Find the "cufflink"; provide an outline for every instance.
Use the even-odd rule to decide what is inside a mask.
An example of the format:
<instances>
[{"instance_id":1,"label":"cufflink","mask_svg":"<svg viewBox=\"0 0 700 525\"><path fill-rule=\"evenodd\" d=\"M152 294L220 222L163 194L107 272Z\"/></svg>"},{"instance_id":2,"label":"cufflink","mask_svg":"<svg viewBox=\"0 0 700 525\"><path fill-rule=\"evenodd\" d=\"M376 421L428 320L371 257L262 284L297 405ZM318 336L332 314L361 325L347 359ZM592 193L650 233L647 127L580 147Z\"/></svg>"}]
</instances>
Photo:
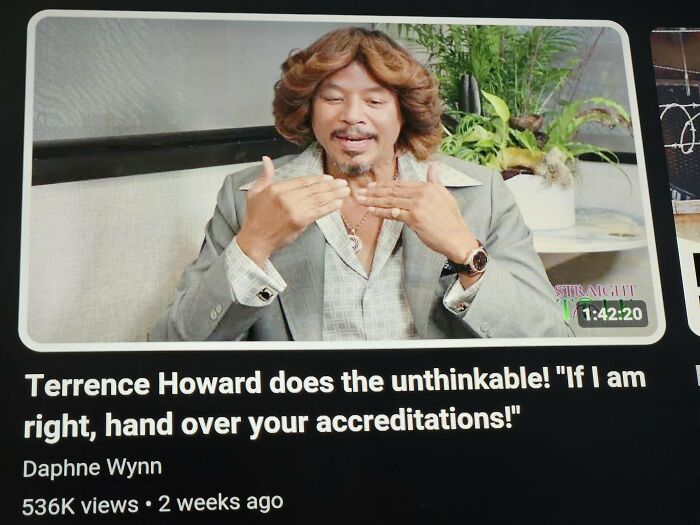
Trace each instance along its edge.
<instances>
[{"instance_id":1,"label":"cufflink","mask_svg":"<svg viewBox=\"0 0 700 525\"><path fill-rule=\"evenodd\" d=\"M440 277L442 277L455 274L457 272L453 265L450 261L446 259L442 269Z\"/></svg>"},{"instance_id":2,"label":"cufflink","mask_svg":"<svg viewBox=\"0 0 700 525\"><path fill-rule=\"evenodd\" d=\"M256 295L258 298L264 302L268 302L272 297L273 295L271 291L266 287L263 288L263 289L259 291Z\"/></svg>"},{"instance_id":3,"label":"cufflink","mask_svg":"<svg viewBox=\"0 0 700 525\"><path fill-rule=\"evenodd\" d=\"M460 302L455 305L454 305L453 309L458 312L462 312L466 310L467 308L467 306L465 302Z\"/></svg>"}]
</instances>

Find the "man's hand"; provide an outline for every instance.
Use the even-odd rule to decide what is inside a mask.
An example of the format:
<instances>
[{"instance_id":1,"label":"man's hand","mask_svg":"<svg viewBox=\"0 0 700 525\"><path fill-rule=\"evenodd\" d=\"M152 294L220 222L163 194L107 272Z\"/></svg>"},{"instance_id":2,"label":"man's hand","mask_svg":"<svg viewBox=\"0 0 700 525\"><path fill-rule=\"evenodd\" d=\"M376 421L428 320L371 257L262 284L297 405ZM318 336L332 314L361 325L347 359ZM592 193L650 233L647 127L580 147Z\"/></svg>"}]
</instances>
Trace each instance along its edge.
<instances>
[{"instance_id":1,"label":"man's hand","mask_svg":"<svg viewBox=\"0 0 700 525\"><path fill-rule=\"evenodd\" d=\"M359 190L356 199L362 204L368 206L371 214L387 219L402 221L415 232L424 244L433 250L444 255L450 260L463 263L470 252L478 247L478 243L463 219L457 203L454 198L438 179L435 165L431 164L428 169L427 182L410 182L395 180L386 183L370 184L366 190Z\"/></svg>"},{"instance_id":2,"label":"man's hand","mask_svg":"<svg viewBox=\"0 0 700 525\"><path fill-rule=\"evenodd\" d=\"M273 163L269 157L263 157L262 172L247 194L245 219L240 231L236 237L236 242L244 253L257 264L262 267L269 256L284 246L292 242L314 221L341 208L343 198L351 193L344 179L334 179L329 175L296 177L288 180L271 183L275 172Z\"/></svg>"}]
</instances>

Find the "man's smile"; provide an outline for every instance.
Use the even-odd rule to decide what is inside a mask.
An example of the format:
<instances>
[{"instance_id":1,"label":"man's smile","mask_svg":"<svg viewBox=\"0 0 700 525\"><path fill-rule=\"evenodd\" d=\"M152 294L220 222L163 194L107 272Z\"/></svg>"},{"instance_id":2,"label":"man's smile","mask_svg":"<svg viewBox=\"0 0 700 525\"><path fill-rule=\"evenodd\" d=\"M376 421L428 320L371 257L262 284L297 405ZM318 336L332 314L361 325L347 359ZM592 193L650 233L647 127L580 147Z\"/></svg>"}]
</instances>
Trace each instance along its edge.
<instances>
[{"instance_id":1,"label":"man's smile","mask_svg":"<svg viewBox=\"0 0 700 525\"><path fill-rule=\"evenodd\" d=\"M340 144L341 148L346 151L357 152L365 151L376 137L376 136L370 133L363 133L343 131L336 131L332 133L332 137L336 142Z\"/></svg>"},{"instance_id":2,"label":"man's smile","mask_svg":"<svg viewBox=\"0 0 700 525\"><path fill-rule=\"evenodd\" d=\"M358 152L365 151L369 147L370 143L373 139L369 138L363 139L346 138L342 137L337 137L335 140L339 142L342 148L347 151Z\"/></svg>"}]
</instances>

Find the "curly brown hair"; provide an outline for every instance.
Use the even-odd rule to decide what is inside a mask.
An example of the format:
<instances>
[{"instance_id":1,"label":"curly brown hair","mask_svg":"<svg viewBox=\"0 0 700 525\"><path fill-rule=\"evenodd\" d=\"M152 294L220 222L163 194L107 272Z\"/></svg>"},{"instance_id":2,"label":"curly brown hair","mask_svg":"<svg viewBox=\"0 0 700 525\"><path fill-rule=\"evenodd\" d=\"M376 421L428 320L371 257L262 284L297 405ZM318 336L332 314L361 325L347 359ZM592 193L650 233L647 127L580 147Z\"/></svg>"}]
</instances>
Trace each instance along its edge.
<instances>
[{"instance_id":1,"label":"curly brown hair","mask_svg":"<svg viewBox=\"0 0 700 525\"><path fill-rule=\"evenodd\" d=\"M312 102L318 87L326 77L354 62L360 63L376 81L396 94L404 122L397 141L397 149L410 151L418 160L426 160L437 148L441 140L441 105L438 93L438 81L415 59L383 32L355 27L349 27L329 32L305 49L291 53L282 66L282 77L275 85L273 107L276 129L284 138L298 145L306 145L314 140L311 119Z\"/></svg>"}]
</instances>

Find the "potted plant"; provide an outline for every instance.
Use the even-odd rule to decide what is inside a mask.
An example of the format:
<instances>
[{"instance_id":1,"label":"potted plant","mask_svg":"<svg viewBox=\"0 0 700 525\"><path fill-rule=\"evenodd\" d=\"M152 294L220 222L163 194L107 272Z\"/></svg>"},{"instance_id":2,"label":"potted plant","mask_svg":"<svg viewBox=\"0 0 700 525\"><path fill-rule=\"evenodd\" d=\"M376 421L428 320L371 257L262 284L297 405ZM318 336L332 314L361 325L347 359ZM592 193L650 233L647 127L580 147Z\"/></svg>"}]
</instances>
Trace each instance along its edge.
<instances>
[{"instance_id":1,"label":"potted plant","mask_svg":"<svg viewBox=\"0 0 700 525\"><path fill-rule=\"evenodd\" d=\"M574 95L584 67L604 29L600 31L582 57L563 58L581 47L581 32L572 28L552 27L464 26L400 25L397 33L416 44L425 55L425 62L438 78L448 118L442 152L500 170L514 194L526 222L533 229L565 228L575 225L573 175L577 158L584 154L593 154L608 162L617 163L617 157L609 150L576 141L576 135L584 124L593 123L611 127L619 126L630 127L630 118L623 107L610 99L597 97L575 100ZM464 101L473 98L473 84L478 84L486 103L482 115L479 103L465 107ZM574 84L565 100L560 99L570 83ZM464 95L468 87L470 98Z\"/></svg>"},{"instance_id":2,"label":"potted plant","mask_svg":"<svg viewBox=\"0 0 700 525\"><path fill-rule=\"evenodd\" d=\"M457 114L465 110L458 105L464 76L469 75L475 78L482 90L496 94L506 102L513 115L520 116L542 114L547 105L571 77L581 62L578 58L559 60L562 56L575 51L580 44L578 29L563 27L534 27L527 30L511 26L495 26L399 24L396 31L398 37L406 39L417 46L416 52L424 55L424 61L440 81L440 92L448 113Z\"/></svg>"},{"instance_id":3,"label":"potted plant","mask_svg":"<svg viewBox=\"0 0 700 525\"><path fill-rule=\"evenodd\" d=\"M462 117L452 133L445 127L446 136L440 148L443 153L491 167L500 171L514 195L526 222L533 229L554 229L570 227L575 224L574 190L573 185L576 159L583 154L593 154L608 162L617 163L617 158L613 152L601 147L576 141L576 136L582 125L592 123L608 126L631 127L630 118L625 109L614 101L601 97L594 97L570 102L564 105L559 112L543 124L538 121L536 132L524 126L519 129L515 126L509 107L503 99L492 94L481 91L490 108L486 115L466 114Z\"/></svg>"}]
</instances>

